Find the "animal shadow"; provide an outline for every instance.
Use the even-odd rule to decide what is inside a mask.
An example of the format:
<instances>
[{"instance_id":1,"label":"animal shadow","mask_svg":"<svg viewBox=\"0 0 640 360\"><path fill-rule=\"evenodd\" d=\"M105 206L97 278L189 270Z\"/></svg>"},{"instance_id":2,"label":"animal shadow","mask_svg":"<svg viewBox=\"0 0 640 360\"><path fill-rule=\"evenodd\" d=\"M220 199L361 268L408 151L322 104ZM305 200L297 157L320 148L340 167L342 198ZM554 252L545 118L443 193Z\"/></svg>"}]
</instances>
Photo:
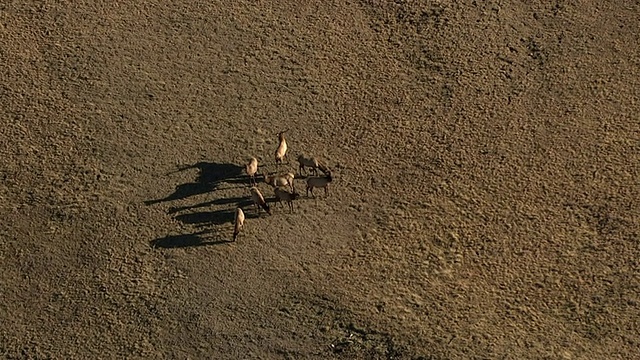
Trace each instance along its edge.
<instances>
[{"instance_id":1,"label":"animal shadow","mask_svg":"<svg viewBox=\"0 0 640 360\"><path fill-rule=\"evenodd\" d=\"M243 174L243 167L235 164L225 163L199 162L192 165L180 167L175 171L170 174L191 169L198 169L198 174L196 178L193 182L177 185L173 193L161 199L144 201L146 205L150 205L158 203L183 199L196 195L203 194L217 189L221 182L225 181L248 184L251 180Z\"/></svg>"},{"instance_id":2,"label":"animal shadow","mask_svg":"<svg viewBox=\"0 0 640 360\"><path fill-rule=\"evenodd\" d=\"M231 209L227 209L212 211L188 213L189 214L182 214L175 216L175 219L183 223L197 226L214 225L221 225L234 222L235 218L235 208ZM252 211L245 210L245 218L255 218L259 216Z\"/></svg>"},{"instance_id":3,"label":"animal shadow","mask_svg":"<svg viewBox=\"0 0 640 360\"><path fill-rule=\"evenodd\" d=\"M210 240L203 239L201 235L212 232L209 230L206 230L190 234L171 235L150 241L150 246L153 248L162 248L169 249L213 245L217 245L232 242L232 240L227 240L221 239L212 241Z\"/></svg>"},{"instance_id":4,"label":"animal shadow","mask_svg":"<svg viewBox=\"0 0 640 360\"><path fill-rule=\"evenodd\" d=\"M245 207L254 203L247 197L233 197L231 198L223 198L217 199L210 201L188 206L178 207L173 207L169 208L168 213L172 214L183 211L190 210L198 208L207 207L213 205L223 205L234 204L240 207Z\"/></svg>"},{"instance_id":5,"label":"animal shadow","mask_svg":"<svg viewBox=\"0 0 640 360\"><path fill-rule=\"evenodd\" d=\"M220 225L233 222L235 214L234 211L236 210L226 209L221 210L210 211L182 214L175 216L175 219L183 223L195 225L206 224Z\"/></svg>"},{"instance_id":6,"label":"animal shadow","mask_svg":"<svg viewBox=\"0 0 640 360\"><path fill-rule=\"evenodd\" d=\"M253 204L250 197L246 196L236 196L238 197L221 198L196 204L184 206L173 206L168 209L168 214L173 214L174 218L182 223L191 225L204 230L193 233L167 236L149 241L150 247L170 249L220 244L231 242L231 230L229 230L229 240L220 239L214 240L208 240L202 235L219 230L206 229L212 225L223 225L233 223L235 219L235 207L245 208ZM195 164L181 167L169 174L196 168L199 172L193 181L176 186L173 193L161 199L145 201L146 206L158 203L183 199L215 190L223 183L239 184L239 187L245 187L252 182L244 172L244 167L233 164L225 163L199 162ZM228 209L212 211L201 211L193 212L194 209L206 208L213 205L229 205ZM257 214L246 213L244 218L256 218Z\"/></svg>"}]
</instances>

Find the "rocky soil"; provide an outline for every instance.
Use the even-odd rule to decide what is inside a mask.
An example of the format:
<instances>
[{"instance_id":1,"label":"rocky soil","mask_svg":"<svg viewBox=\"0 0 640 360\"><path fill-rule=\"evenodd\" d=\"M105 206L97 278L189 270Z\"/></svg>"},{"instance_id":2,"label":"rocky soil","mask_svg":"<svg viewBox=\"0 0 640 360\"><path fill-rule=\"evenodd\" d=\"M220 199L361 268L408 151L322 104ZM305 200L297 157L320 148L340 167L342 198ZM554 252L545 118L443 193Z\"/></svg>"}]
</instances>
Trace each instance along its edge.
<instances>
[{"instance_id":1,"label":"rocky soil","mask_svg":"<svg viewBox=\"0 0 640 360\"><path fill-rule=\"evenodd\" d=\"M30 0L0 4L0 217L0 357L10 359L166 358L183 359L640 359L640 1L287 1L111 1L79 2ZM306 197L304 175L295 180L300 195L293 213L272 203L272 215L254 213L243 166L252 155L259 159L261 172L298 171L295 159L299 153L316 155L335 175L327 196ZM279 131L288 129L289 161L278 169L273 157ZM233 211L240 205L248 216L237 242L231 242ZM258 185L270 202L274 192L264 183Z\"/></svg>"}]
</instances>

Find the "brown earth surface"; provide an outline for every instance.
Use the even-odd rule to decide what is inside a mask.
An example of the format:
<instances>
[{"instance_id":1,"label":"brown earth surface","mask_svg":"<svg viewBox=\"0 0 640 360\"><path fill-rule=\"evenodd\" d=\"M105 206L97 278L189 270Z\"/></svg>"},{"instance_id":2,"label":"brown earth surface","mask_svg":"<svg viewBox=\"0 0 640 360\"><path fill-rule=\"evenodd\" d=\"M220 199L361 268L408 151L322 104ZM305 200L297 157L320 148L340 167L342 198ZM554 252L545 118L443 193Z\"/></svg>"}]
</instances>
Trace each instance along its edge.
<instances>
[{"instance_id":1,"label":"brown earth surface","mask_svg":"<svg viewBox=\"0 0 640 360\"><path fill-rule=\"evenodd\" d=\"M30 1L0 3L0 180L0 358L341 359L640 359L640 1L199 1ZM260 171L275 172L276 132L287 129L288 163L279 169L297 171L297 154L313 154L325 162L335 176L327 196L306 197L304 177L295 180L300 195L293 213L272 203L273 215L254 215L244 165L252 155L260 159ZM231 243L233 211L239 205L247 212L245 230ZM259 187L270 201L274 192L263 182Z\"/></svg>"}]
</instances>

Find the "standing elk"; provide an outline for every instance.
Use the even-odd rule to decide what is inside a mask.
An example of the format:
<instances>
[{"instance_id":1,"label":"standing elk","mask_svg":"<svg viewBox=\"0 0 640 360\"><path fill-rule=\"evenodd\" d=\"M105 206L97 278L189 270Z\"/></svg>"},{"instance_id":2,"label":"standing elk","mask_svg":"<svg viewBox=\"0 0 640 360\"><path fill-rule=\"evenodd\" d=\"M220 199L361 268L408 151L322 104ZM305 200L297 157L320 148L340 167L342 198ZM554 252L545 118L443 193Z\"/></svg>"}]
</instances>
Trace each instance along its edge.
<instances>
[{"instance_id":1,"label":"standing elk","mask_svg":"<svg viewBox=\"0 0 640 360\"><path fill-rule=\"evenodd\" d=\"M251 197L254 203L255 209L256 207L256 212L259 213L260 211L260 207L262 207L268 214L272 214L271 213L269 206L266 202L262 194L256 186L254 186L250 188Z\"/></svg>"},{"instance_id":2,"label":"standing elk","mask_svg":"<svg viewBox=\"0 0 640 360\"><path fill-rule=\"evenodd\" d=\"M292 213L294 209L293 200L297 199L298 195L298 194L292 191L289 191L287 188L282 186L277 186L279 187L275 187L274 191L276 199L280 204L282 200L286 201L289 207L290 211L290 213Z\"/></svg>"},{"instance_id":3,"label":"standing elk","mask_svg":"<svg viewBox=\"0 0 640 360\"><path fill-rule=\"evenodd\" d=\"M233 241L236 241L238 235L243 228L244 224L245 217L244 213L241 208L237 207L235 213L234 228L233 237Z\"/></svg>"},{"instance_id":4,"label":"standing elk","mask_svg":"<svg viewBox=\"0 0 640 360\"><path fill-rule=\"evenodd\" d=\"M287 152L288 146L287 148L287 143L285 138L284 133L288 131L289 130L285 130L278 133L279 144L275 152L275 159L276 165L278 165L282 164Z\"/></svg>"},{"instance_id":5,"label":"standing elk","mask_svg":"<svg viewBox=\"0 0 640 360\"><path fill-rule=\"evenodd\" d=\"M255 178L255 176L258 170L258 160L254 157L252 157L249 162L249 163L245 165L245 171L248 176L249 176L251 183L253 186L257 185Z\"/></svg>"},{"instance_id":6,"label":"standing elk","mask_svg":"<svg viewBox=\"0 0 640 360\"><path fill-rule=\"evenodd\" d=\"M313 188L325 188L325 195L328 195L328 184L332 181L332 177L331 172L327 169L325 176L321 176L309 177L307 180L307 188L306 186L307 198L309 195L309 191L315 197L313 194Z\"/></svg>"}]
</instances>

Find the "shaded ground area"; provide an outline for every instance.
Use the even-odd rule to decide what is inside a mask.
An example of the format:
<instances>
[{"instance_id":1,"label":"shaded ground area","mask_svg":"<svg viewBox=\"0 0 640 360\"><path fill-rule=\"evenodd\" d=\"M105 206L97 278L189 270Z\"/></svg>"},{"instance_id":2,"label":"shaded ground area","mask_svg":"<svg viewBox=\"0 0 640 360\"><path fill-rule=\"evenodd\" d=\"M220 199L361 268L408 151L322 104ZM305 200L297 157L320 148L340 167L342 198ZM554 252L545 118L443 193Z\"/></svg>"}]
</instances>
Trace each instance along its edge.
<instances>
[{"instance_id":1,"label":"shaded ground area","mask_svg":"<svg viewBox=\"0 0 640 360\"><path fill-rule=\"evenodd\" d=\"M155 1L74 4L30 1L0 7L0 108L4 121L0 131L0 317L0 356L4 358L98 358L103 357L269 359L469 359L477 358L640 359L640 120L640 5L637 1L573 2L436 1L258 2ZM273 190L265 183L257 184L271 206L272 215L254 209L243 165L254 155L263 173L298 171L297 156L302 153L320 158L334 176L327 196L318 188L316 198L305 197L305 176L295 178L300 195L293 213L275 203ZM278 132L288 128L289 162L278 167L274 159ZM235 207L244 208L247 222L237 241L231 242Z\"/></svg>"}]
</instances>

